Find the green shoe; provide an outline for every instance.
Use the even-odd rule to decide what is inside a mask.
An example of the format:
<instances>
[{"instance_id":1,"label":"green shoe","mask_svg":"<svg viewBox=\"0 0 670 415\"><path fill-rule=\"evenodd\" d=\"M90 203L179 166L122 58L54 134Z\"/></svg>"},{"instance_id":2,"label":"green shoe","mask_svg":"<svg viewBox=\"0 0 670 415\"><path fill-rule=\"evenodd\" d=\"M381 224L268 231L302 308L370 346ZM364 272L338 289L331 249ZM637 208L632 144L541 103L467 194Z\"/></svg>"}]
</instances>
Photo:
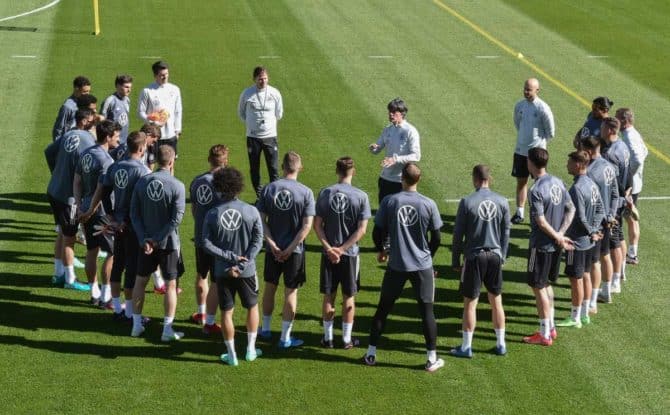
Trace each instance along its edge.
<instances>
[{"instance_id":1,"label":"green shoe","mask_svg":"<svg viewBox=\"0 0 670 415\"><path fill-rule=\"evenodd\" d=\"M566 318L566 319L560 322L556 323L556 326L561 327L567 327L582 328L582 322L571 318Z\"/></svg>"},{"instance_id":2,"label":"green shoe","mask_svg":"<svg viewBox=\"0 0 670 415\"><path fill-rule=\"evenodd\" d=\"M583 325L587 325L591 324L591 320L589 316L588 315L586 316L582 316L581 319L581 324Z\"/></svg>"}]
</instances>

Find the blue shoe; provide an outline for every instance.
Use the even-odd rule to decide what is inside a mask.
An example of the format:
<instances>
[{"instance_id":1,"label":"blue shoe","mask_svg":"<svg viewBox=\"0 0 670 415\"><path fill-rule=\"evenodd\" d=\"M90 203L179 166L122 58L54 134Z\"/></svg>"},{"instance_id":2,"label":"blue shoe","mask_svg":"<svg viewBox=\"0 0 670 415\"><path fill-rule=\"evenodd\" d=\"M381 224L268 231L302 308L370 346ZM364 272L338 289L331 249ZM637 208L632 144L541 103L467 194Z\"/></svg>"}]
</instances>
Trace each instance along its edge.
<instances>
[{"instance_id":1,"label":"blue shoe","mask_svg":"<svg viewBox=\"0 0 670 415\"><path fill-rule=\"evenodd\" d=\"M245 357L246 361L251 362L255 360L259 357L262 356L262 350L257 348L256 348L254 352L249 352L248 350Z\"/></svg>"},{"instance_id":2,"label":"blue shoe","mask_svg":"<svg viewBox=\"0 0 670 415\"><path fill-rule=\"evenodd\" d=\"M88 284L85 284L75 280L72 284L65 283L64 286L65 289L69 289L77 291L90 291L90 288Z\"/></svg>"},{"instance_id":3,"label":"blue shoe","mask_svg":"<svg viewBox=\"0 0 670 415\"><path fill-rule=\"evenodd\" d=\"M303 340L298 339L294 338L290 338L288 341L284 342L280 342L278 346L281 349L289 349L289 348L301 346L304 342Z\"/></svg>"},{"instance_id":4,"label":"blue shoe","mask_svg":"<svg viewBox=\"0 0 670 415\"><path fill-rule=\"evenodd\" d=\"M238 360L237 358L231 359L227 353L220 355L220 360L224 363L231 366L238 366L239 364Z\"/></svg>"},{"instance_id":5,"label":"blue shoe","mask_svg":"<svg viewBox=\"0 0 670 415\"><path fill-rule=\"evenodd\" d=\"M52 284L58 287L63 287L65 283L65 274L62 274L58 276L54 275L51 280Z\"/></svg>"},{"instance_id":6,"label":"blue shoe","mask_svg":"<svg viewBox=\"0 0 670 415\"><path fill-rule=\"evenodd\" d=\"M507 353L506 347L504 346L495 346L495 347L493 350L494 354L495 354L499 356L505 356Z\"/></svg>"},{"instance_id":7,"label":"blue shoe","mask_svg":"<svg viewBox=\"0 0 670 415\"><path fill-rule=\"evenodd\" d=\"M472 358L473 356L472 348L462 349L462 346L458 346L458 347L451 349L450 354L453 356L465 358Z\"/></svg>"},{"instance_id":8,"label":"blue shoe","mask_svg":"<svg viewBox=\"0 0 670 415\"><path fill-rule=\"evenodd\" d=\"M258 330L258 332L257 336L261 338L262 339L268 340L271 339L271 331L269 330Z\"/></svg>"},{"instance_id":9,"label":"blue shoe","mask_svg":"<svg viewBox=\"0 0 670 415\"><path fill-rule=\"evenodd\" d=\"M85 268L85 264L82 262L76 257L74 257L73 264L74 267L80 269L81 269Z\"/></svg>"}]
</instances>

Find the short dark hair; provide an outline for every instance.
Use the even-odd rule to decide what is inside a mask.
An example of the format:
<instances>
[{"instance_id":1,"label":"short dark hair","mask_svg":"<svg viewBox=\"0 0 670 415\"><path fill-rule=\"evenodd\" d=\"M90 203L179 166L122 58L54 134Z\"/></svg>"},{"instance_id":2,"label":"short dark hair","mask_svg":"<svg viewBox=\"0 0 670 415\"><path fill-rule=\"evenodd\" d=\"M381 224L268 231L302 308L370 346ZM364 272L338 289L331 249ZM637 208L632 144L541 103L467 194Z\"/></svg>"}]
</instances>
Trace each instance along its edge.
<instances>
[{"instance_id":1,"label":"short dark hair","mask_svg":"<svg viewBox=\"0 0 670 415\"><path fill-rule=\"evenodd\" d=\"M618 132L620 128L621 123L620 122L617 118L613 117L606 117L602 119L602 124L608 127L608 128L616 130Z\"/></svg>"},{"instance_id":2,"label":"short dark hair","mask_svg":"<svg viewBox=\"0 0 670 415\"><path fill-rule=\"evenodd\" d=\"M343 176L347 176L349 171L353 169L355 166L354 160L350 157L347 156L339 158L336 162L336 174Z\"/></svg>"},{"instance_id":3,"label":"short dark hair","mask_svg":"<svg viewBox=\"0 0 670 415\"><path fill-rule=\"evenodd\" d=\"M125 74L119 74L115 79L115 86L123 85L124 84L133 82L133 80L132 76Z\"/></svg>"},{"instance_id":4,"label":"short dark hair","mask_svg":"<svg viewBox=\"0 0 670 415\"><path fill-rule=\"evenodd\" d=\"M282 164L282 168L285 172L290 173L294 173L298 171L300 167L301 163L301 156L297 152L293 151L288 151L284 156Z\"/></svg>"},{"instance_id":5,"label":"short dark hair","mask_svg":"<svg viewBox=\"0 0 670 415\"><path fill-rule=\"evenodd\" d=\"M601 97L596 97L592 102L595 106L602 109L609 110L614 104L615 103L608 98L609 97L603 96L599 96Z\"/></svg>"},{"instance_id":6,"label":"short dark hair","mask_svg":"<svg viewBox=\"0 0 670 415\"><path fill-rule=\"evenodd\" d=\"M98 143L104 143L108 137L113 136L116 131L121 131L122 127L118 122L106 119L96 124L96 134Z\"/></svg>"},{"instance_id":7,"label":"short dark hair","mask_svg":"<svg viewBox=\"0 0 670 415\"><path fill-rule=\"evenodd\" d=\"M392 100L388 103L387 108L389 112L398 112L402 113L404 117L408 111L408 109L405 103L401 98L397 97Z\"/></svg>"},{"instance_id":8,"label":"short dark hair","mask_svg":"<svg viewBox=\"0 0 670 415\"><path fill-rule=\"evenodd\" d=\"M151 124L144 124L139 130L147 135L150 135L157 138L158 139L160 139L162 135L161 130L158 126Z\"/></svg>"},{"instance_id":9,"label":"short dark hair","mask_svg":"<svg viewBox=\"0 0 670 415\"><path fill-rule=\"evenodd\" d=\"M156 156L156 161L159 166L164 167L168 166L169 162L174 160L175 156L175 152L173 147L168 144L163 144L158 147L158 150Z\"/></svg>"},{"instance_id":10,"label":"short dark hair","mask_svg":"<svg viewBox=\"0 0 670 415\"><path fill-rule=\"evenodd\" d=\"M568 154L569 159L570 159L575 162L579 163L586 164L590 161L590 157L588 153L585 151L576 150Z\"/></svg>"},{"instance_id":11,"label":"short dark hair","mask_svg":"<svg viewBox=\"0 0 670 415\"><path fill-rule=\"evenodd\" d=\"M98 100L96 99L98 98L91 94L87 94L89 95L82 95L76 98L75 99L76 104L79 109L85 108L89 108L91 104L97 104Z\"/></svg>"},{"instance_id":12,"label":"short dark hair","mask_svg":"<svg viewBox=\"0 0 670 415\"><path fill-rule=\"evenodd\" d=\"M268 73L267 68L263 66L256 66L253 71L253 79L255 79L260 75L263 73Z\"/></svg>"},{"instance_id":13,"label":"short dark hair","mask_svg":"<svg viewBox=\"0 0 670 415\"><path fill-rule=\"evenodd\" d=\"M152 70L154 75L156 75L161 71L165 69L169 69L169 67L168 63L161 60L156 62L152 65Z\"/></svg>"},{"instance_id":14,"label":"short dark hair","mask_svg":"<svg viewBox=\"0 0 670 415\"><path fill-rule=\"evenodd\" d=\"M484 181L489 180L491 179L490 168L489 166L483 164L479 164L475 166L474 165L472 172L472 174L473 178L479 181Z\"/></svg>"},{"instance_id":15,"label":"short dark hair","mask_svg":"<svg viewBox=\"0 0 670 415\"><path fill-rule=\"evenodd\" d=\"M74 78L73 83L73 88L81 89L85 86L90 86L91 84L90 80L87 77L83 76L78 76Z\"/></svg>"},{"instance_id":16,"label":"short dark hair","mask_svg":"<svg viewBox=\"0 0 670 415\"><path fill-rule=\"evenodd\" d=\"M601 147L601 141L599 137L593 136L590 136L583 138L581 142L583 148L585 149L589 149L593 150L597 149Z\"/></svg>"},{"instance_id":17,"label":"short dark hair","mask_svg":"<svg viewBox=\"0 0 670 415\"><path fill-rule=\"evenodd\" d=\"M402 181L406 184L410 186L418 183L421 177L421 171L419 167L414 162L409 162L403 166L401 177Z\"/></svg>"},{"instance_id":18,"label":"short dark hair","mask_svg":"<svg viewBox=\"0 0 670 415\"><path fill-rule=\"evenodd\" d=\"M545 168L548 164L549 158L549 154L547 150L543 148L539 147L534 147L536 148L531 148L528 152L528 159L532 162L535 167L540 168Z\"/></svg>"},{"instance_id":19,"label":"short dark hair","mask_svg":"<svg viewBox=\"0 0 670 415\"><path fill-rule=\"evenodd\" d=\"M620 115L623 120L632 125L634 124L634 114L631 108L623 107L617 109L616 112L617 115L621 114Z\"/></svg>"},{"instance_id":20,"label":"short dark hair","mask_svg":"<svg viewBox=\"0 0 670 415\"><path fill-rule=\"evenodd\" d=\"M78 124L83 120L93 115L95 115L94 111L89 108L79 108L75 113L75 123Z\"/></svg>"},{"instance_id":21,"label":"short dark hair","mask_svg":"<svg viewBox=\"0 0 670 415\"><path fill-rule=\"evenodd\" d=\"M213 177L213 184L215 189L222 194L223 198L227 200L235 198L242 192L244 185L244 180L241 172L233 167L224 167L214 172Z\"/></svg>"},{"instance_id":22,"label":"short dark hair","mask_svg":"<svg viewBox=\"0 0 670 415\"><path fill-rule=\"evenodd\" d=\"M138 152L141 147L146 144L146 133L139 131L132 131L128 136L127 141L128 151L133 154Z\"/></svg>"},{"instance_id":23,"label":"short dark hair","mask_svg":"<svg viewBox=\"0 0 670 415\"><path fill-rule=\"evenodd\" d=\"M214 167L223 167L227 165L228 161L228 157L229 149L226 145L220 144L216 144L211 147L209 151L208 162Z\"/></svg>"}]
</instances>

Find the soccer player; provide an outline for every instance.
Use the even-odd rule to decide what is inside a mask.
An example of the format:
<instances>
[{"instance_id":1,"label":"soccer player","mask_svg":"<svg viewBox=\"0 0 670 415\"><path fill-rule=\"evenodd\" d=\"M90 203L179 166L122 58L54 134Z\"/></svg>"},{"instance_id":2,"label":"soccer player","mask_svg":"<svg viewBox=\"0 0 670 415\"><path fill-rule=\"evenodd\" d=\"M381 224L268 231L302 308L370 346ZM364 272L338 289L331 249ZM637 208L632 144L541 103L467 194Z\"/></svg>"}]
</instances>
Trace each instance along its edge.
<instances>
[{"instance_id":1,"label":"soccer player","mask_svg":"<svg viewBox=\"0 0 670 415\"><path fill-rule=\"evenodd\" d=\"M610 251L613 267L611 293L621 293L621 278L624 271L626 251L625 240L623 232L623 220L622 215L625 205L625 196L631 192L632 182L632 177L629 173L630 156L630 152L628 147L618 136L620 124L619 120L613 117L608 117L603 120L603 124L601 128L601 138L605 144L603 155L615 168L617 177L618 197L618 203L615 215L615 221L611 229L610 240Z\"/></svg>"},{"instance_id":2,"label":"soccer player","mask_svg":"<svg viewBox=\"0 0 670 415\"><path fill-rule=\"evenodd\" d=\"M175 151L175 158L177 155L177 146L178 140L182 132L182 103L180 89L179 87L169 82L169 65L163 61L157 61L152 65L152 69L155 81L142 90L139 97L138 110L138 115L144 124L149 124L158 126L161 130L161 136L158 146L165 144L172 146Z\"/></svg>"},{"instance_id":3,"label":"soccer player","mask_svg":"<svg viewBox=\"0 0 670 415\"><path fill-rule=\"evenodd\" d=\"M351 184L355 171L354 159L348 157L342 157L336 161L336 171L338 183L321 190L316 202L316 215L314 219L314 230L323 247L321 260L320 290L323 295L323 309L322 313L324 332L321 345L326 348L333 348L333 327L335 312L335 301L338 285L342 285L342 334L343 348L350 349L358 345L360 340L351 337L355 311L355 296L358 290L359 274L360 270L358 241L364 236L371 213L368 195Z\"/></svg>"},{"instance_id":4,"label":"soccer player","mask_svg":"<svg viewBox=\"0 0 670 415\"><path fill-rule=\"evenodd\" d=\"M641 135L634 126L634 114L632 110L628 108L619 108L616 112L616 117L621 123L621 132L622 140L629 146L630 156L629 173L632 177L632 189L630 197L631 200L627 200L627 207L629 211L632 210L634 205L637 209L637 201L643 186L643 175L644 163L648 154L648 150ZM627 222L628 227L629 245L626 257L626 263L636 265L639 263L638 254L638 247L640 235L640 227L639 222L634 215L629 214L624 216Z\"/></svg>"},{"instance_id":5,"label":"soccer player","mask_svg":"<svg viewBox=\"0 0 670 415\"><path fill-rule=\"evenodd\" d=\"M540 88L539 81L533 77L525 81L523 90L524 98L515 104L513 117L515 127L517 131L517 141L514 154L512 176L517 178L516 197L517 210L511 220L515 224L523 223L527 189L527 185L529 174L527 166L527 158L528 150L535 147L547 148L547 142L555 136L555 124L551 109L538 95Z\"/></svg>"},{"instance_id":6,"label":"soccer player","mask_svg":"<svg viewBox=\"0 0 670 415\"><path fill-rule=\"evenodd\" d=\"M296 314L298 290L306 281L305 266L305 250L303 241L311 229L315 212L315 204L312 191L297 181L299 173L303 167L300 155L290 150L283 158L282 167L284 177L265 186L257 203L263 223L266 246L264 273L265 286L263 296L263 318L260 336L267 339L271 337L271 321L275 300L275 296L280 276L284 275L284 304L282 314L282 327L279 347L285 349L302 345L302 340L290 336Z\"/></svg>"},{"instance_id":7,"label":"soccer player","mask_svg":"<svg viewBox=\"0 0 670 415\"><path fill-rule=\"evenodd\" d=\"M221 202L213 183L214 173L220 169L227 166L229 150L225 145L217 144L210 148L208 158L210 170L198 176L191 182L190 187L191 212L194 218L194 233L196 268L195 292L197 308L197 312L191 315L191 321L202 326L205 334L221 333L221 327L215 322L218 298L216 289L210 289L207 279L211 272L214 258L203 249L202 233L205 216L209 210Z\"/></svg>"},{"instance_id":8,"label":"soccer player","mask_svg":"<svg viewBox=\"0 0 670 415\"><path fill-rule=\"evenodd\" d=\"M412 285L422 322L427 354L426 370L433 373L445 365L443 359L437 357L436 347L437 327L433 311L435 274L433 270L432 259L440 244L440 229L443 223L436 205L434 201L417 192L417 186L421 176L421 171L417 165L411 162L404 165L401 172L402 191L384 198L376 214L373 238L378 254L377 258L380 263L388 261L381 288L379 302L371 325L368 349L362 360L368 366L376 365L377 345L388 316L408 280ZM387 235L391 236L389 254L384 248L383 243Z\"/></svg>"},{"instance_id":9,"label":"soccer player","mask_svg":"<svg viewBox=\"0 0 670 415\"><path fill-rule=\"evenodd\" d=\"M606 303L611 303L611 283L613 268L609 247L610 231L615 220L615 215L618 205L619 194L615 168L612 164L602 157L600 152L601 142L600 137L590 136L582 141L582 147L589 154L590 162L586 174L595 182L599 189L604 208L604 217L602 225L603 236L600 242L600 252L592 257L591 275L592 285L592 294L589 307L589 314L597 314L597 301L602 301ZM603 286L601 294L601 280L605 280Z\"/></svg>"},{"instance_id":10,"label":"soccer player","mask_svg":"<svg viewBox=\"0 0 670 415\"><path fill-rule=\"evenodd\" d=\"M52 130L52 139L55 141L76 126L75 114L78 108L75 100L80 96L89 94L91 89L91 82L86 76L77 76L73 81L73 92L71 96L67 98L59 110L58 115Z\"/></svg>"},{"instance_id":11,"label":"soccer player","mask_svg":"<svg viewBox=\"0 0 670 415\"><path fill-rule=\"evenodd\" d=\"M161 145L158 150L157 171L139 179L134 189L131 204L130 218L140 246L137 277L133 291L133 327L130 335L137 338L144 332L141 315L143 307L146 287L149 274L155 270L157 266L161 269L167 287L164 299L164 324L161 340L165 342L180 340L184 334L173 330L173 325L177 304L177 280L184 272L180 251L180 241L178 231L185 209L185 189L183 183L173 177L175 153L171 145Z\"/></svg>"},{"instance_id":12,"label":"soccer player","mask_svg":"<svg viewBox=\"0 0 670 415\"><path fill-rule=\"evenodd\" d=\"M402 191L401 175L404 165L410 162L418 162L421 158L420 137L416 128L406 120L408 108L402 98L396 98L388 103L387 108L390 125L384 128L376 142L369 145L369 151L374 154L378 154L385 149L385 156L381 163L382 169L378 183L378 203L381 203L385 196Z\"/></svg>"},{"instance_id":13,"label":"soccer player","mask_svg":"<svg viewBox=\"0 0 670 415\"><path fill-rule=\"evenodd\" d=\"M95 114L89 109L75 111L76 128L67 132L60 138L49 145L45 150L45 156L52 174L47 190L47 195L53 212L58 234L55 243L54 251L55 263L55 274L52 282L56 285L64 284L65 288L88 292L90 286L77 282L74 270L74 245L79 224L77 218L77 207L74 200L72 187L76 167L82 152L95 144L95 138L88 131L95 123Z\"/></svg>"},{"instance_id":14,"label":"soccer player","mask_svg":"<svg viewBox=\"0 0 670 415\"><path fill-rule=\"evenodd\" d=\"M129 95L131 94L133 78L129 75L124 74L116 76L115 83L115 92L105 99L102 108L101 113L106 119L118 122L122 128L120 135L120 144L125 144L127 140L129 129L130 103Z\"/></svg>"},{"instance_id":15,"label":"soccer player","mask_svg":"<svg viewBox=\"0 0 670 415\"><path fill-rule=\"evenodd\" d=\"M602 121L609 116L609 111L614 103L608 97L602 96L595 98L592 102L592 110L588 115L583 127L578 131L574 139L574 147L578 149L582 141L590 136L599 137L602 124Z\"/></svg>"},{"instance_id":16,"label":"soccer player","mask_svg":"<svg viewBox=\"0 0 670 415\"><path fill-rule=\"evenodd\" d=\"M279 179L278 166L278 150L277 123L283 116L283 101L279 90L269 85L269 78L268 71L265 67L259 66L254 68L253 73L254 84L243 91L240 96L238 106L238 116L246 125L247 147L249 160L251 181L257 196L260 197L262 187L260 177L260 156L263 152L269 176L269 183Z\"/></svg>"},{"instance_id":17,"label":"soccer player","mask_svg":"<svg viewBox=\"0 0 670 415\"><path fill-rule=\"evenodd\" d=\"M216 288L219 292L218 301L222 312L221 321L223 328L223 336L227 352L220 356L221 360L231 366L237 366L238 362L234 342L235 329L233 318L235 295L239 294L242 306L247 309L246 327L247 331L247 341L246 361L253 361L263 353L255 347L259 320L258 309L258 286L256 272L255 259L261 249L263 242L263 226L258 210L253 206L237 199L243 188L243 179L241 173L235 168L221 167L213 172L213 184L217 192L221 194L222 201L208 211L203 221L202 249L214 258L212 271L216 279Z\"/></svg>"},{"instance_id":18,"label":"soccer player","mask_svg":"<svg viewBox=\"0 0 670 415\"><path fill-rule=\"evenodd\" d=\"M527 283L533 290L536 300L536 305L540 321L540 330L532 335L522 338L525 343L551 346L557 335L554 320L554 294L551 283L556 281L559 273L561 250L572 250L571 241L564 235L574 217L575 208L562 181L558 178L547 173L546 169L549 159L548 150L537 147L528 151L528 171L536 181L529 192L531 233L529 240L529 254L527 272Z\"/></svg>"},{"instance_id":19,"label":"soccer player","mask_svg":"<svg viewBox=\"0 0 670 415\"><path fill-rule=\"evenodd\" d=\"M83 220L86 239L87 250L85 264L85 270L91 290L91 304L108 309L112 309L110 277L113 260L113 248L114 244L113 231L109 228L110 222L107 214L112 212L112 201L108 198L103 198L103 206L97 206L92 215ZM96 125L97 138L96 144L83 152L80 157L75 172L73 183L73 193L76 205L80 207L80 214L87 213L99 183L103 181L108 169L113 163L112 157L108 154L108 150L117 146L120 132L122 127L114 121L105 120ZM97 258L100 250L108 253L100 269L103 281L101 292L97 278Z\"/></svg>"},{"instance_id":20,"label":"soccer player","mask_svg":"<svg viewBox=\"0 0 670 415\"><path fill-rule=\"evenodd\" d=\"M575 208L575 217L564 235L572 241L574 250L567 252L566 259L565 273L569 278L571 286L571 316L562 321L557 323L557 327L570 327L579 328L590 323L588 312L592 287L591 286L590 274L592 251L596 246L595 242L601 239L600 225L604 216L604 209L598 187L586 174L589 161L588 153L581 151L576 151L569 154L567 164L567 170L574 178L574 182L568 191Z\"/></svg>"},{"instance_id":21,"label":"soccer player","mask_svg":"<svg viewBox=\"0 0 670 415\"><path fill-rule=\"evenodd\" d=\"M492 320L496 337L496 345L493 350L496 355L504 356L507 352L505 338L505 317L502 301L502 267L507 255L511 224L508 202L504 197L490 190L489 186L491 179L490 168L485 165L478 165L473 168L472 179L476 191L460 201L456 217L453 237L452 268L461 274L459 290L464 298L462 344L451 350L451 354L458 357L472 358L472 340L476 323L476 311L482 282L488 291L488 298L492 311ZM461 267L461 255L465 256L465 264Z\"/></svg>"}]
</instances>

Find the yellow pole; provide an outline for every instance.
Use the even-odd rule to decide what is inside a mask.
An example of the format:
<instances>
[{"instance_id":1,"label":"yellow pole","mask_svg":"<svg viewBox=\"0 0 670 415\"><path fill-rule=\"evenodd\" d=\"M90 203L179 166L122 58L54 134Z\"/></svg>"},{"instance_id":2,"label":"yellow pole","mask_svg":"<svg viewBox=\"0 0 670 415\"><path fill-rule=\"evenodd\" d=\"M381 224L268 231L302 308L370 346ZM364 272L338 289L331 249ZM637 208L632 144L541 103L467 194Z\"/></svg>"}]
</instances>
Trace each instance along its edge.
<instances>
[{"instance_id":1,"label":"yellow pole","mask_svg":"<svg viewBox=\"0 0 670 415\"><path fill-rule=\"evenodd\" d=\"M99 9L98 0L93 0L94 18L94 28L95 26L94 34L95 36L99 35L101 31L100 28Z\"/></svg>"}]
</instances>

